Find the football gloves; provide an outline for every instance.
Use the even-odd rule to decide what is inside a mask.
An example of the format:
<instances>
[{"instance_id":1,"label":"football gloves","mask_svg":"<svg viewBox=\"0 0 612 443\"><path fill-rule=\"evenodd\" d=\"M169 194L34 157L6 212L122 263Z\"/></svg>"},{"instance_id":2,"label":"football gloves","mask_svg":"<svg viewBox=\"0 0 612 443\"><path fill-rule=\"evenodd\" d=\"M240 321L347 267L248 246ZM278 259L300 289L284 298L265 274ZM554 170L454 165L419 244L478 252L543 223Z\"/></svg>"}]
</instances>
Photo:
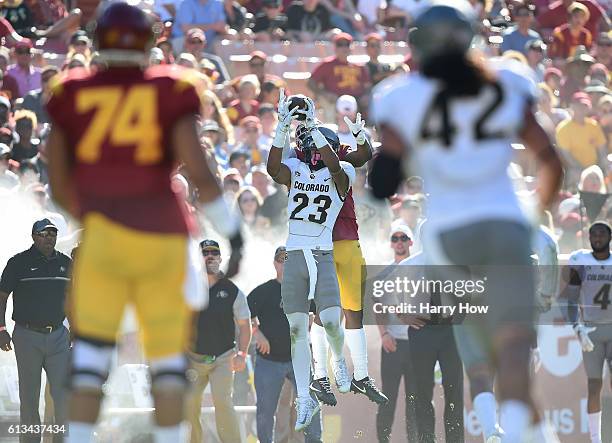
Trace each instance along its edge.
<instances>
[{"instance_id":1,"label":"football gloves","mask_svg":"<svg viewBox=\"0 0 612 443\"><path fill-rule=\"evenodd\" d=\"M297 107L289 111L289 101L285 94L284 88L281 88L278 106L278 122L274 139L272 145L277 148L284 148L291 125L291 123L296 113L299 111Z\"/></svg>"},{"instance_id":2,"label":"football gloves","mask_svg":"<svg viewBox=\"0 0 612 443\"><path fill-rule=\"evenodd\" d=\"M361 118L361 114L357 112L355 122L353 122L347 117L349 116L344 116L344 120L347 125L355 138L358 145L362 145L366 142L365 123Z\"/></svg>"},{"instance_id":3,"label":"football gloves","mask_svg":"<svg viewBox=\"0 0 612 443\"><path fill-rule=\"evenodd\" d=\"M588 334L596 330L596 327L589 327L583 324L574 324L574 330L581 344L582 350L585 352L590 352L594 350L594 345Z\"/></svg>"}]
</instances>

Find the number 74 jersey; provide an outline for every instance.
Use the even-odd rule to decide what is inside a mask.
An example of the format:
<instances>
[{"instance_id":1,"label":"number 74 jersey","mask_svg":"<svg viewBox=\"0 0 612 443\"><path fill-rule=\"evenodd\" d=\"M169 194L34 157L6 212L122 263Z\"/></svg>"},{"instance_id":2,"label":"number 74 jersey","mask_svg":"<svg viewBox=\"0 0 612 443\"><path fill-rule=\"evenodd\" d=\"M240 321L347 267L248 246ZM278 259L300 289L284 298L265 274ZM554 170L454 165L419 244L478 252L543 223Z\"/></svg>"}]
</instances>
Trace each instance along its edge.
<instances>
[{"instance_id":1,"label":"number 74 jersey","mask_svg":"<svg viewBox=\"0 0 612 443\"><path fill-rule=\"evenodd\" d=\"M344 197L339 194L328 168L323 168L317 171L312 171L307 164L295 158L291 158L283 162L291 171L291 186L289 191L288 208L288 215L289 235L286 246L287 250L308 249L333 250L332 236L333 228L339 213L344 203ZM354 181L356 173L354 167L348 162L340 161L340 165L349 178L349 189Z\"/></svg>"},{"instance_id":2,"label":"number 74 jersey","mask_svg":"<svg viewBox=\"0 0 612 443\"><path fill-rule=\"evenodd\" d=\"M584 249L573 252L570 256L568 262L568 266L577 272L581 282L580 291L580 304L583 318L585 322L594 323L612 323L612 306L610 302L610 291L612 284L612 256L605 260L597 260L589 250Z\"/></svg>"}]
</instances>

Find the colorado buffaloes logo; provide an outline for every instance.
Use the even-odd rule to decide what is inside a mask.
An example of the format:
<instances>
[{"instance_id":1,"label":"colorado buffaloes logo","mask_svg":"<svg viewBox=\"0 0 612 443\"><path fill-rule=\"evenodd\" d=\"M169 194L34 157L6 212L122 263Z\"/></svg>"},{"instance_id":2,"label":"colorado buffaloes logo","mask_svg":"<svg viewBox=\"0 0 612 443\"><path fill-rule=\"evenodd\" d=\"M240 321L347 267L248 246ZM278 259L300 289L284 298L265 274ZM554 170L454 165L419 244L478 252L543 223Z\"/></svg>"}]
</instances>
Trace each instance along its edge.
<instances>
[{"instance_id":1,"label":"colorado buffaloes logo","mask_svg":"<svg viewBox=\"0 0 612 443\"><path fill-rule=\"evenodd\" d=\"M227 291L223 290L222 290L217 293L217 298L221 298L223 299L228 297L229 295Z\"/></svg>"}]
</instances>

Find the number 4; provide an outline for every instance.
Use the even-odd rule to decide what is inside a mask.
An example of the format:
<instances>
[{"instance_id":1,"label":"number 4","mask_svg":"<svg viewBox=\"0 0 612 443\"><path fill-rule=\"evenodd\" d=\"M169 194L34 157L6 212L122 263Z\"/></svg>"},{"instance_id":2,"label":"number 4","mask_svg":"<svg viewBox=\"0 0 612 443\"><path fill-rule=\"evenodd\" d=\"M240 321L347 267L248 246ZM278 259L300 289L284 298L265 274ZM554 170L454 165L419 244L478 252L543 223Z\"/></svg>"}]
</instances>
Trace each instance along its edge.
<instances>
[{"instance_id":1,"label":"number 4","mask_svg":"<svg viewBox=\"0 0 612 443\"><path fill-rule=\"evenodd\" d=\"M152 164L158 162L162 156L162 149L160 141L161 133L158 123L158 99L156 89L151 85L136 85L126 91L120 86L108 86L82 89L76 95L76 111L80 114L84 114L94 110L93 117L83 136L77 145L76 152L77 158L84 163L96 163L100 159L103 143L107 140L114 146L136 146L134 157L136 164Z\"/></svg>"},{"instance_id":2,"label":"number 4","mask_svg":"<svg viewBox=\"0 0 612 443\"><path fill-rule=\"evenodd\" d=\"M598 291L593 300L595 304L599 304L603 310L607 310L607 308L610 303L609 293L610 291L610 284L604 284L599 291Z\"/></svg>"}]
</instances>

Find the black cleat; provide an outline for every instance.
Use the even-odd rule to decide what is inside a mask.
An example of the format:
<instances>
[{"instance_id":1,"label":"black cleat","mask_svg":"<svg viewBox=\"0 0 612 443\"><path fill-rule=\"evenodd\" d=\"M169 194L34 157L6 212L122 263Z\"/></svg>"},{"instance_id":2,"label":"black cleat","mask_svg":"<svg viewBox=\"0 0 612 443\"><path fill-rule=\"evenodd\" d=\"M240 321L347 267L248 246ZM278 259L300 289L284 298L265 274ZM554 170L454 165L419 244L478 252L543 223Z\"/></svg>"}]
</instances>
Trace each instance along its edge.
<instances>
[{"instance_id":1,"label":"black cleat","mask_svg":"<svg viewBox=\"0 0 612 443\"><path fill-rule=\"evenodd\" d=\"M331 390L330 382L328 377L323 377L312 381L309 387L310 391L316 398L320 402L326 405L331 406L336 406L337 402L336 398Z\"/></svg>"},{"instance_id":2,"label":"black cleat","mask_svg":"<svg viewBox=\"0 0 612 443\"><path fill-rule=\"evenodd\" d=\"M369 377L362 378L364 379L358 380L352 379L350 390L356 394L362 394L367 396L369 400L377 404L382 405L387 403L388 399L374 384L374 380Z\"/></svg>"}]
</instances>

